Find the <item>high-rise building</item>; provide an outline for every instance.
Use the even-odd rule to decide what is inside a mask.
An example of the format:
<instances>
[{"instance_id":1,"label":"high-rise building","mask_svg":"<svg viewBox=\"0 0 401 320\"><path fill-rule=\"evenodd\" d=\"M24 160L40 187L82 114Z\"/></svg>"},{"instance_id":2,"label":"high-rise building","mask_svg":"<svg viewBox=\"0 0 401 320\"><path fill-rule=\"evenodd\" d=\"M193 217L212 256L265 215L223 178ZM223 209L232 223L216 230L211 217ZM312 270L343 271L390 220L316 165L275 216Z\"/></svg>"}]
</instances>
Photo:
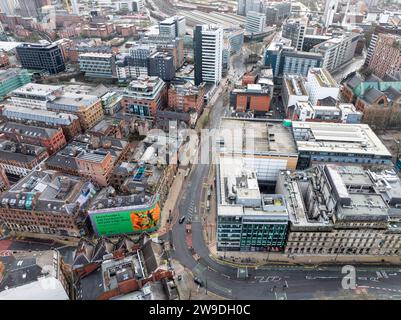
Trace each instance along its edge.
<instances>
[{"instance_id":1,"label":"high-rise building","mask_svg":"<svg viewBox=\"0 0 401 320\"><path fill-rule=\"evenodd\" d=\"M266 17L267 16L262 13L257 12L253 11L249 11L246 15L246 31L250 33L262 33L265 29L266 21Z\"/></svg>"},{"instance_id":2,"label":"high-rise building","mask_svg":"<svg viewBox=\"0 0 401 320\"><path fill-rule=\"evenodd\" d=\"M5 13L7 15L14 15L18 2L17 4L17 0L4 0L0 1L0 6L1 12Z\"/></svg>"},{"instance_id":3,"label":"high-rise building","mask_svg":"<svg viewBox=\"0 0 401 320\"><path fill-rule=\"evenodd\" d=\"M176 69L174 63L173 57L167 53L161 52L155 52L149 57L148 62L148 76L157 76L164 81L172 81L175 76L175 71Z\"/></svg>"},{"instance_id":4,"label":"high-rise building","mask_svg":"<svg viewBox=\"0 0 401 320\"><path fill-rule=\"evenodd\" d=\"M260 0L238 0L237 14L240 15L246 16L249 11L261 12L261 8L262 8Z\"/></svg>"},{"instance_id":5,"label":"high-rise building","mask_svg":"<svg viewBox=\"0 0 401 320\"><path fill-rule=\"evenodd\" d=\"M168 18L160 22L159 23L159 35L164 36L175 38L178 37L182 37L185 35L186 21L185 17L181 16L174 16L169 18Z\"/></svg>"},{"instance_id":6,"label":"high-rise building","mask_svg":"<svg viewBox=\"0 0 401 320\"><path fill-rule=\"evenodd\" d=\"M42 15L41 8L43 4L41 0L18 0L19 8L19 14L23 17L27 17L40 18Z\"/></svg>"},{"instance_id":7,"label":"high-rise building","mask_svg":"<svg viewBox=\"0 0 401 320\"><path fill-rule=\"evenodd\" d=\"M304 40L305 35L308 22L307 18L303 18L299 19L295 19L287 20L283 26L282 37L286 38L291 40L291 46L293 46L296 50L301 51L302 51Z\"/></svg>"},{"instance_id":8,"label":"high-rise building","mask_svg":"<svg viewBox=\"0 0 401 320\"><path fill-rule=\"evenodd\" d=\"M326 0L324 13L323 18L323 24L325 28L328 28L333 22L334 16L337 10L338 2L338 0Z\"/></svg>"},{"instance_id":9,"label":"high-rise building","mask_svg":"<svg viewBox=\"0 0 401 320\"><path fill-rule=\"evenodd\" d=\"M323 56L323 66L330 72L334 71L353 59L355 51L360 35L355 33L346 33L338 37L330 39L315 46L311 51L321 53Z\"/></svg>"},{"instance_id":10,"label":"high-rise building","mask_svg":"<svg viewBox=\"0 0 401 320\"><path fill-rule=\"evenodd\" d=\"M223 30L221 27L209 25L199 25L195 27L194 34L194 50L195 72L195 85L198 85L203 82L208 82L218 84L222 77L223 51L224 42L223 39Z\"/></svg>"},{"instance_id":11,"label":"high-rise building","mask_svg":"<svg viewBox=\"0 0 401 320\"><path fill-rule=\"evenodd\" d=\"M143 8L144 7L143 0L121 0L117 2L116 3L116 9L121 11L136 12L140 12Z\"/></svg>"},{"instance_id":12,"label":"high-rise building","mask_svg":"<svg viewBox=\"0 0 401 320\"><path fill-rule=\"evenodd\" d=\"M65 66L64 57L62 51L58 45L54 43L52 44L25 43L20 45L16 48L17 54L21 63L22 67L28 69L41 70L45 70L52 74L56 74L65 70Z\"/></svg>"},{"instance_id":13,"label":"high-rise building","mask_svg":"<svg viewBox=\"0 0 401 320\"><path fill-rule=\"evenodd\" d=\"M306 86L309 94L309 101L314 105L319 104L318 101L326 98L331 97L335 100L337 100L339 95L340 89L337 83L332 77L328 71L323 68L311 68L308 73Z\"/></svg>"}]
</instances>

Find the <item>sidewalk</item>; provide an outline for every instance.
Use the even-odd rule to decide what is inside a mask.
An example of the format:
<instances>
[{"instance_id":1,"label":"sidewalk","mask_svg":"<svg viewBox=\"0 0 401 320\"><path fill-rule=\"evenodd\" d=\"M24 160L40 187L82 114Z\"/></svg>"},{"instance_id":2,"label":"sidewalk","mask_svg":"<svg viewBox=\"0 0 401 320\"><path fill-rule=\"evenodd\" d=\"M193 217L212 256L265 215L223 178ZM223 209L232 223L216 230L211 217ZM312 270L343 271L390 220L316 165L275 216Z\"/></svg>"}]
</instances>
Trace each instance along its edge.
<instances>
[{"instance_id":1,"label":"sidewalk","mask_svg":"<svg viewBox=\"0 0 401 320\"><path fill-rule=\"evenodd\" d=\"M185 177L186 169L182 168L179 168L176 176L171 187L167 198L163 206L162 210L160 226L157 232L159 237L167 233L170 229L170 228L174 223L178 216L175 211L178 198L181 192L182 187ZM167 221L169 219L170 211L172 220L168 224Z\"/></svg>"}]
</instances>

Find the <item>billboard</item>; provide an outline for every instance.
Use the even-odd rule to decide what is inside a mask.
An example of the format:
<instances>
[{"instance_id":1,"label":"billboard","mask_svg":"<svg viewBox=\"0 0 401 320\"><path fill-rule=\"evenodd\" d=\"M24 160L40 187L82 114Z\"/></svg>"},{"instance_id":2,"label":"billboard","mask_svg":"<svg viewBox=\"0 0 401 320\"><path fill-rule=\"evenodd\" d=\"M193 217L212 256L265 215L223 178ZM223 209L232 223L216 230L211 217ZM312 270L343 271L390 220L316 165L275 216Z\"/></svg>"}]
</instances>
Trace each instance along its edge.
<instances>
[{"instance_id":1,"label":"billboard","mask_svg":"<svg viewBox=\"0 0 401 320\"><path fill-rule=\"evenodd\" d=\"M88 211L94 231L99 236L107 236L145 232L152 232L158 228L160 220L161 209L157 197L155 197L151 202L146 205L117 208L112 208L92 211Z\"/></svg>"}]
</instances>

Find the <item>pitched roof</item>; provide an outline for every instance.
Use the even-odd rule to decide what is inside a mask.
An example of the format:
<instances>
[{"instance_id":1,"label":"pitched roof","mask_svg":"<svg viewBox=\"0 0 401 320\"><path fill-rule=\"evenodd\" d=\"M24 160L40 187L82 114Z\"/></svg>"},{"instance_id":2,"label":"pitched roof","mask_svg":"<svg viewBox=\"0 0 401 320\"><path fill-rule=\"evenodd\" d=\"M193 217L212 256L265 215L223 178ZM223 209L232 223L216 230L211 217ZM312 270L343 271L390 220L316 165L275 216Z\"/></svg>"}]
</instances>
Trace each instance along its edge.
<instances>
[{"instance_id":1,"label":"pitched roof","mask_svg":"<svg viewBox=\"0 0 401 320\"><path fill-rule=\"evenodd\" d=\"M363 79L357 74L356 74L349 80L348 80L347 84L351 89L355 89L358 86L363 82Z\"/></svg>"},{"instance_id":2,"label":"pitched roof","mask_svg":"<svg viewBox=\"0 0 401 320\"><path fill-rule=\"evenodd\" d=\"M369 104L372 104L376 102L380 97L384 96L384 93L383 93L375 88L370 88L366 90L362 98L363 100Z\"/></svg>"},{"instance_id":3,"label":"pitched roof","mask_svg":"<svg viewBox=\"0 0 401 320\"><path fill-rule=\"evenodd\" d=\"M401 96L401 92L396 89L392 87L389 87L389 88L383 91L383 92L387 97L389 101L394 101L400 98Z\"/></svg>"}]
</instances>

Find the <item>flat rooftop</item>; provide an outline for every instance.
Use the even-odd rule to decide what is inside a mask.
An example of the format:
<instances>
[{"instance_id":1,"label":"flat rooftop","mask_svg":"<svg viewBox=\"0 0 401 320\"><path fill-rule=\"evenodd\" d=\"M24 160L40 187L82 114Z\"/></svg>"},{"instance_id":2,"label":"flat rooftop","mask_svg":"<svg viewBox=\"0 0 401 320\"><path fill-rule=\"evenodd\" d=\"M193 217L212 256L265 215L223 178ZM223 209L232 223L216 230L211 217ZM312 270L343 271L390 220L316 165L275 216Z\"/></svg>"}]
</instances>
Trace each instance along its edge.
<instances>
[{"instance_id":1,"label":"flat rooftop","mask_svg":"<svg viewBox=\"0 0 401 320\"><path fill-rule=\"evenodd\" d=\"M281 122L277 122L261 120L256 120L232 118L222 118L220 128L220 141L222 142L220 150L221 153L252 154L259 155L267 155L271 154L278 155L292 155L297 153L295 142L292 136L291 129L284 126Z\"/></svg>"},{"instance_id":2,"label":"flat rooftop","mask_svg":"<svg viewBox=\"0 0 401 320\"><path fill-rule=\"evenodd\" d=\"M308 96L308 93L305 87L305 80L302 76L298 75L284 75L284 81L287 89L290 95L303 96Z\"/></svg>"},{"instance_id":3,"label":"flat rooftop","mask_svg":"<svg viewBox=\"0 0 401 320\"><path fill-rule=\"evenodd\" d=\"M305 122L293 121L292 126L297 148L299 152L305 151L314 152L343 153L364 154L386 156L391 157L391 154L380 140L367 124L353 124L331 123Z\"/></svg>"},{"instance_id":4,"label":"flat rooftop","mask_svg":"<svg viewBox=\"0 0 401 320\"><path fill-rule=\"evenodd\" d=\"M61 90L64 87L55 85L49 85L33 83L29 83L19 88L12 91L12 94L25 94L42 96L46 96L51 94L55 91Z\"/></svg>"}]
</instances>

